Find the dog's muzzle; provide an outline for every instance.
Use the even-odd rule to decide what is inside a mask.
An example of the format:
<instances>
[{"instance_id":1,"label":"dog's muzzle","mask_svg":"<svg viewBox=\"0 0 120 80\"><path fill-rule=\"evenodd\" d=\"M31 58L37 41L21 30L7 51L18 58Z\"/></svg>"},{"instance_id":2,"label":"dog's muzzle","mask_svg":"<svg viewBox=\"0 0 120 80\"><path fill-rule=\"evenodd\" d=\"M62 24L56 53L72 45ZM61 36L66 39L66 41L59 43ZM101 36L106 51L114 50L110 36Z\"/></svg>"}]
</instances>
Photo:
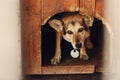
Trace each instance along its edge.
<instances>
[{"instance_id":1,"label":"dog's muzzle","mask_svg":"<svg viewBox=\"0 0 120 80\"><path fill-rule=\"evenodd\" d=\"M81 48L82 47L82 43L78 43L74 46L76 46L76 48Z\"/></svg>"}]
</instances>

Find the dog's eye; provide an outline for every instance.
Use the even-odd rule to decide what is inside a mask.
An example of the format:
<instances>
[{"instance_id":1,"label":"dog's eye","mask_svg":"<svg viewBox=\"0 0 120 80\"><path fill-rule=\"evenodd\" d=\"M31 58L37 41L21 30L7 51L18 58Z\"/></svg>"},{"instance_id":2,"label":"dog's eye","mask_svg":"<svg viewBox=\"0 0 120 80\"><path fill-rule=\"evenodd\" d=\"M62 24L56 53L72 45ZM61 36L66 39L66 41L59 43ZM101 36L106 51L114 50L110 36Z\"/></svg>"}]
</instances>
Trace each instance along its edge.
<instances>
[{"instance_id":1,"label":"dog's eye","mask_svg":"<svg viewBox=\"0 0 120 80\"><path fill-rule=\"evenodd\" d=\"M69 34L73 34L73 32L69 30L66 32Z\"/></svg>"},{"instance_id":2,"label":"dog's eye","mask_svg":"<svg viewBox=\"0 0 120 80\"><path fill-rule=\"evenodd\" d=\"M80 32L81 32L85 29L83 28L81 28L77 31Z\"/></svg>"}]
</instances>

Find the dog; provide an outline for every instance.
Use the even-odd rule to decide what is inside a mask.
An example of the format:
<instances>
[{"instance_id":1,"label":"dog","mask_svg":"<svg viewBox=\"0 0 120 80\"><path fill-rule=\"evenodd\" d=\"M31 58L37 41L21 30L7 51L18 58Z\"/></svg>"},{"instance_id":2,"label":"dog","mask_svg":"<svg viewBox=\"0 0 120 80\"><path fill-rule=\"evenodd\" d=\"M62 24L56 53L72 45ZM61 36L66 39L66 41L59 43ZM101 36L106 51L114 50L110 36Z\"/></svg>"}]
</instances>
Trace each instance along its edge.
<instances>
[{"instance_id":1,"label":"dog","mask_svg":"<svg viewBox=\"0 0 120 80\"><path fill-rule=\"evenodd\" d=\"M90 30L89 28L93 25L94 19L94 17L92 16L87 15L75 14L70 14L72 15L67 15L62 18L61 20L57 19L53 19L48 22L51 27L56 30L56 45L55 54L53 58L51 60L51 64L55 64L55 65L59 63L60 63L61 59L61 48L60 46L61 42L61 38L62 38L71 43L71 44L74 49L80 49L80 59L84 60L88 60L89 58L89 57L86 52L86 48L92 48L93 46L93 45L90 40Z\"/></svg>"}]
</instances>

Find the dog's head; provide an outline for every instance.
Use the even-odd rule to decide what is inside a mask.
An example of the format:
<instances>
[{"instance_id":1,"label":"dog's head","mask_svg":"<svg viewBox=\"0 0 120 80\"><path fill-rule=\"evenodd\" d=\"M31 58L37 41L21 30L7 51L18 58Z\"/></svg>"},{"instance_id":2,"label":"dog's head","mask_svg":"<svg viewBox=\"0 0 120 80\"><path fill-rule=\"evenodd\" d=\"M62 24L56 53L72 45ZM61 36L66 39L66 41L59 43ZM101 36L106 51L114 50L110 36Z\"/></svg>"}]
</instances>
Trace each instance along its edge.
<instances>
[{"instance_id":1,"label":"dog's head","mask_svg":"<svg viewBox=\"0 0 120 80\"><path fill-rule=\"evenodd\" d=\"M77 49L81 48L84 44L85 39L90 35L88 30L87 29L92 26L94 19L93 17L80 15L78 14L74 15L73 15L65 17L61 20L55 19L49 21L49 25L58 32L62 33L62 35L64 39L72 44L73 48Z\"/></svg>"}]
</instances>

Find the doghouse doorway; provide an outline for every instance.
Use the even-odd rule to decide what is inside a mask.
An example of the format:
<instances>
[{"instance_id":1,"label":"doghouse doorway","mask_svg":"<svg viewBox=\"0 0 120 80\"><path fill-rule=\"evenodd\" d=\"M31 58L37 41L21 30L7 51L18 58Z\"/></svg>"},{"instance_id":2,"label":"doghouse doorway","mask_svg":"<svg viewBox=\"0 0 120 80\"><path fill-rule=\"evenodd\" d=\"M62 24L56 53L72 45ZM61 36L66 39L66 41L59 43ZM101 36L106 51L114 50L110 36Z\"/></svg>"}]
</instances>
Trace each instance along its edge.
<instances>
[{"instance_id":1,"label":"doghouse doorway","mask_svg":"<svg viewBox=\"0 0 120 80\"><path fill-rule=\"evenodd\" d=\"M104 28L103 28L104 26L101 20L96 19L98 18L93 18L95 19L92 27L91 28L91 40L94 46L94 48L90 50L87 50L87 52L89 56L89 60L87 61L83 61L78 58L75 59L70 56L70 51L74 48L72 48L71 44L63 39L62 40L61 46L62 52L62 59L60 64L57 65L60 66L64 66L79 65L88 65L92 64L99 68L101 68L103 65L103 55L102 51L103 52L104 34ZM47 21L45 25L43 25L41 29L42 33L42 39L41 37L42 41L42 66L51 66L50 62L53 56L54 56L55 50L55 38L56 40L55 35L56 31L49 26L48 21L52 19L61 19L64 14L69 14L69 12L62 12L64 13L59 13L53 16Z\"/></svg>"}]
</instances>

